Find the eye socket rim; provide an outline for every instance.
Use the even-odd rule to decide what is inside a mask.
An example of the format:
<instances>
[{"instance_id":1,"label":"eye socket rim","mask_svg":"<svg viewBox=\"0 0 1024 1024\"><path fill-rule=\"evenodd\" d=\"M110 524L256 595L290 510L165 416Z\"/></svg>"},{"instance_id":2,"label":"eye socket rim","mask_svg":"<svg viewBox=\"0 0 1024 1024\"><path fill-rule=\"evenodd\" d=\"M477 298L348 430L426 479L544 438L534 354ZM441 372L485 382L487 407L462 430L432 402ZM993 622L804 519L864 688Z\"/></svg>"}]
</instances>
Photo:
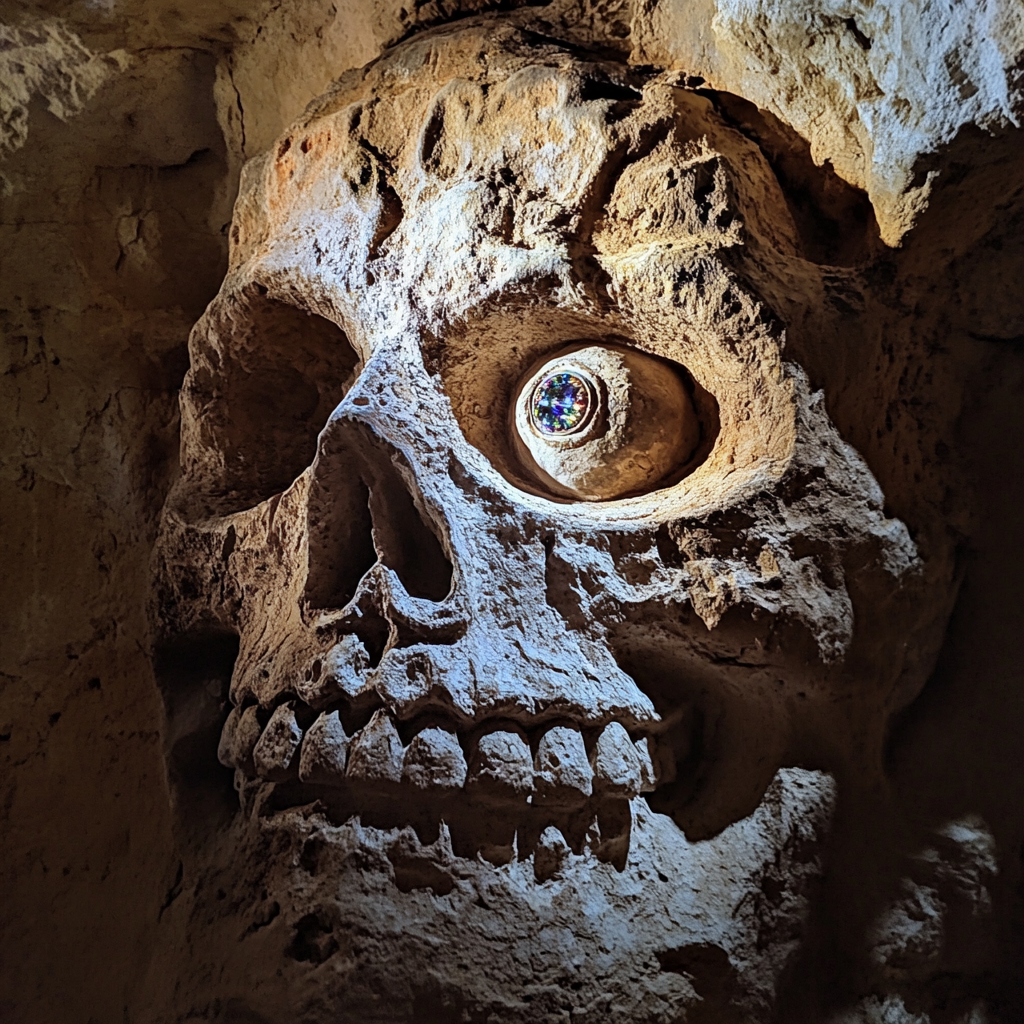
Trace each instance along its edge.
<instances>
[{"instance_id":1,"label":"eye socket rim","mask_svg":"<svg viewBox=\"0 0 1024 1024\"><path fill-rule=\"evenodd\" d=\"M503 296L502 301L476 307L424 352L427 370L447 393L461 437L493 472L494 484L508 500L546 509L545 514L570 514L588 522L614 521L621 515L648 515L668 507L705 509L709 467L714 468L725 433L722 416L730 414L729 390L718 363L705 357L706 347L681 328L678 337L664 338L648 324L639 324L624 316L599 318L553 305ZM520 389L545 363L583 347L597 344L640 353L668 366L682 379L701 424L700 440L690 459L656 484L612 498L592 500L560 486L539 469L515 427ZM525 435L550 452L565 450L580 434L555 444L542 444L524 421ZM656 494L656 508L648 504Z\"/></svg>"},{"instance_id":2,"label":"eye socket rim","mask_svg":"<svg viewBox=\"0 0 1024 1024\"><path fill-rule=\"evenodd\" d=\"M180 477L171 499L174 509L188 521L246 512L286 492L306 472L316 456L318 438L324 424L363 370L364 361L353 332L337 317L312 308L297 295L263 284L258 278L242 282L215 296L193 328L189 340L190 365L179 394L183 437ZM299 408L293 396L299 387L309 400L307 406Z\"/></svg>"}]
</instances>

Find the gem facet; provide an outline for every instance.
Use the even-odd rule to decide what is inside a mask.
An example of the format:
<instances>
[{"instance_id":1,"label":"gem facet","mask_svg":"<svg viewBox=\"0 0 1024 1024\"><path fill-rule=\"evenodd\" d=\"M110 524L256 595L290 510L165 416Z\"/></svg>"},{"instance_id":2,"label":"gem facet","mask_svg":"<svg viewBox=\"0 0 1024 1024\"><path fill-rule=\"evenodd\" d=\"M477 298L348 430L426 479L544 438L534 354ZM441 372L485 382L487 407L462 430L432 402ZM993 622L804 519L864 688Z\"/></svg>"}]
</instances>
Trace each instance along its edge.
<instances>
[{"instance_id":1,"label":"gem facet","mask_svg":"<svg viewBox=\"0 0 1024 1024\"><path fill-rule=\"evenodd\" d=\"M569 434L580 428L586 422L592 403L592 387L576 374L562 371L546 376L535 388L531 403L531 416L533 423L540 432L549 435Z\"/></svg>"}]
</instances>

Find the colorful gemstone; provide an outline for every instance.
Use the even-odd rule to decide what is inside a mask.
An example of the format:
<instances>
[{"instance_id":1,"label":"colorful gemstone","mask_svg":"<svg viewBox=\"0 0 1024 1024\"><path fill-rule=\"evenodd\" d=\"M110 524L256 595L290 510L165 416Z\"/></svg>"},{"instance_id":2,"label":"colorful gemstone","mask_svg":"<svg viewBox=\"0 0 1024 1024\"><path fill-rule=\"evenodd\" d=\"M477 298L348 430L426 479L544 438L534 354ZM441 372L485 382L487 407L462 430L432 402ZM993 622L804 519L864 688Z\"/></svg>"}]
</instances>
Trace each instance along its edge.
<instances>
[{"instance_id":1,"label":"colorful gemstone","mask_svg":"<svg viewBox=\"0 0 1024 1024\"><path fill-rule=\"evenodd\" d=\"M592 390L590 385L577 375L567 372L558 372L543 379L534 390L531 405L531 416L534 424L541 433L552 435L568 434L578 429L585 423L592 404Z\"/></svg>"}]
</instances>

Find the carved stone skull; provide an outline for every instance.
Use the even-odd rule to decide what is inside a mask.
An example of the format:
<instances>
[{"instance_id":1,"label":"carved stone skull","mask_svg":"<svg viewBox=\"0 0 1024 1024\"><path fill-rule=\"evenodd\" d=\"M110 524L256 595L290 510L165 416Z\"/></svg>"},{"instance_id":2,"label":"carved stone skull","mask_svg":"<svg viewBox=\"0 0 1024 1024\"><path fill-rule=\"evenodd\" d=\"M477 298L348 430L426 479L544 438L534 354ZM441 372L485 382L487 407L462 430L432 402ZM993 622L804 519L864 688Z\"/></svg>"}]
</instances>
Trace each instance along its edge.
<instances>
[{"instance_id":1,"label":"carved stone skull","mask_svg":"<svg viewBox=\"0 0 1024 1024\"><path fill-rule=\"evenodd\" d=\"M192 946L233 929L243 938L204 990L264 1015L237 1019L432 1020L767 1021L780 975L796 950L834 794L829 770L855 771L877 758L885 722L922 682L882 638L912 631L920 562L904 524L886 515L875 478L830 422L823 397L785 352L786 326L761 295L815 298L786 199L762 151L680 78L588 60L500 18L426 34L340 81L265 155L247 165L232 227L229 274L191 338L191 365L182 394L182 472L164 514L155 563L156 606L171 767L195 859ZM231 824L203 812L202 784L231 776L242 803ZM218 688L219 671L230 673L229 701Z\"/></svg>"}]
</instances>

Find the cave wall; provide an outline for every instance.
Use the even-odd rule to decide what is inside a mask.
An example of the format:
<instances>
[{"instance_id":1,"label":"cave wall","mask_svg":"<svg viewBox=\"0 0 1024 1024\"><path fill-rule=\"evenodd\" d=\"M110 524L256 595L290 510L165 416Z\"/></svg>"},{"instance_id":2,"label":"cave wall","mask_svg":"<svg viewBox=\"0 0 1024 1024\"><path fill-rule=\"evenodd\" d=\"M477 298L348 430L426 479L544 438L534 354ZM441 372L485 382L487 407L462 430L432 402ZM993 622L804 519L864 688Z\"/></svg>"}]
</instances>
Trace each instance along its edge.
<instances>
[{"instance_id":1,"label":"cave wall","mask_svg":"<svg viewBox=\"0 0 1024 1024\"><path fill-rule=\"evenodd\" d=\"M162 710L149 659L150 556L160 507L177 471L177 393L187 368L187 333L219 286L227 261L227 231L242 164L265 149L330 82L416 30L488 8L487 3L324 3L4 4L0 58L2 244L0 248L0 308L4 330L2 516L4 581L0 716L3 800L0 1017L21 1021L136 1019L159 933L183 887L163 755ZM1024 724L1017 655L1022 360L1020 114L1024 19L1015 3L914 4L576 3L558 1L535 7L537 32L603 55L678 71L682 81L749 101L731 110L782 167L810 159L867 196L877 231L850 260L897 282L886 299L893 325L911 320L917 345L879 423L862 422L860 390L879 386L849 354L850 385L835 396L831 412L914 531L916 499L945 511L960 593L930 684L895 727L889 752L892 820L877 823L892 862L878 885L898 888L929 834L953 821L982 820L999 868L986 884L999 913L974 950L946 950L930 974L892 968L888 993L866 978L860 1020L917 1020L913 1001L952 975L992 981L980 995L953 981L946 1019L966 1019L976 1005L1012 1007L1019 996L1013 951L1020 938L1024 771L1019 740ZM913 459L897 461L901 416L928 420L941 403L943 433ZM848 223L827 199L842 192L825 176L803 189L820 192L808 215L822 238ZM805 970L822 977L832 968L811 958Z\"/></svg>"}]
</instances>

